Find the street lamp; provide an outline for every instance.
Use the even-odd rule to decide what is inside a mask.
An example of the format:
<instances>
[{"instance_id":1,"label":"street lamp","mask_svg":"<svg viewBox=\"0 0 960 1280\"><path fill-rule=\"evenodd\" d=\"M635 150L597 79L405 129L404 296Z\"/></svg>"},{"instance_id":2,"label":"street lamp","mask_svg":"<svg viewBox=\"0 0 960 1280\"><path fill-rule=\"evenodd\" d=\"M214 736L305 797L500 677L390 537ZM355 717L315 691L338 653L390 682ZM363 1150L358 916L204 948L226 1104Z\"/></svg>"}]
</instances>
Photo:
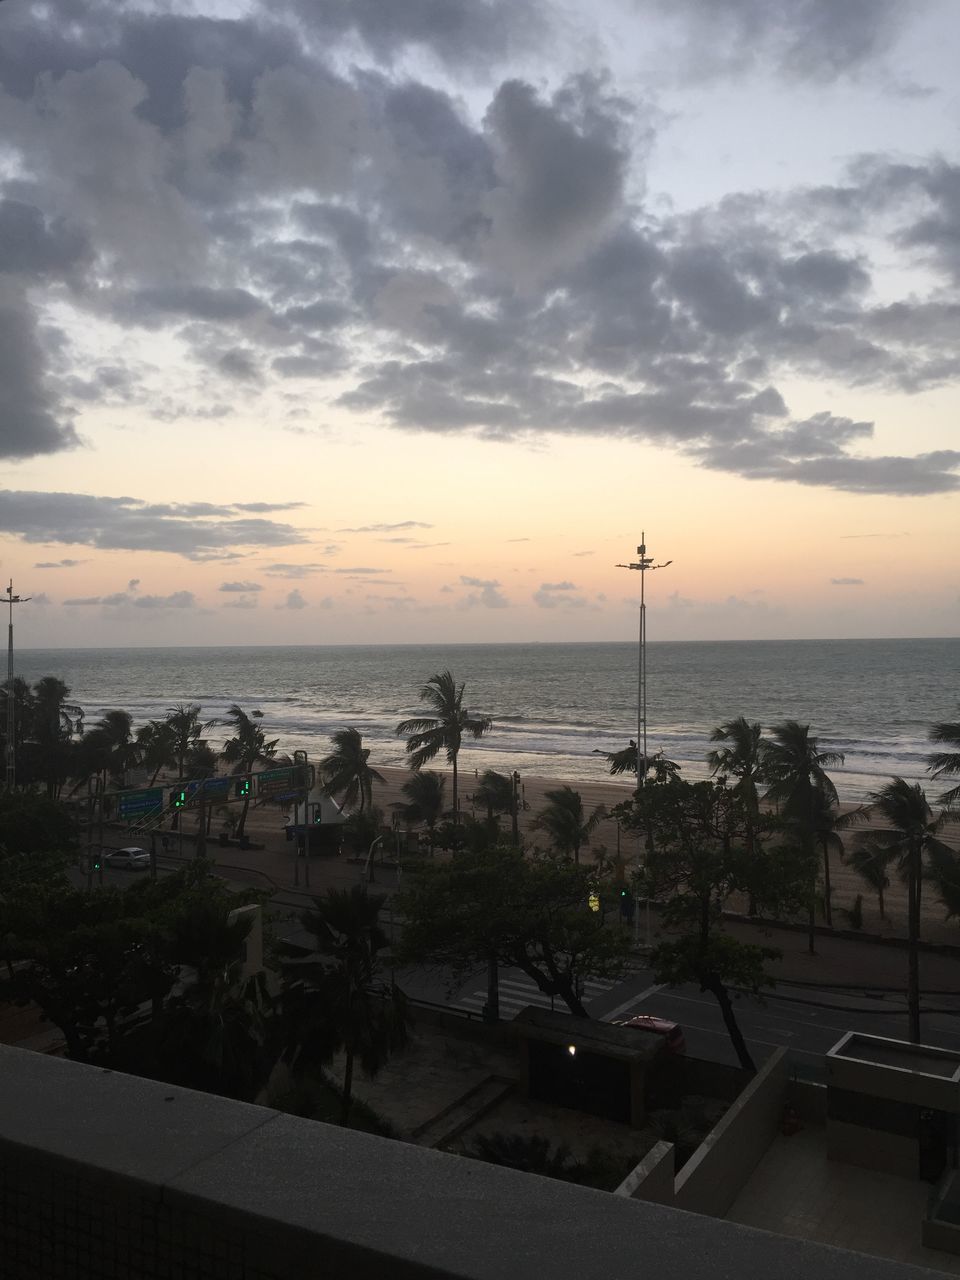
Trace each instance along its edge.
<instances>
[{"instance_id":1,"label":"street lamp","mask_svg":"<svg viewBox=\"0 0 960 1280\"><path fill-rule=\"evenodd\" d=\"M13 659L14 650L13 631L13 604L25 603L31 597L23 598L13 593L12 578L5 592L8 598L9 619L8 630L7 694L5 784L7 791L13 791L15 786L16 766L15 734L14 664Z\"/></svg>"},{"instance_id":2,"label":"street lamp","mask_svg":"<svg viewBox=\"0 0 960 1280\"><path fill-rule=\"evenodd\" d=\"M644 787L647 767L647 702L645 572L664 568L674 562L669 560L661 564L655 564L652 557L648 556L645 541L645 532L641 532L641 543L637 548L637 562L615 566L639 571L641 576L640 616L639 627L637 750L637 771L638 789ZM649 947L651 941L649 899L646 899L645 924L646 942ZM635 937L639 936L639 897L635 901ZM638 877L640 870L640 854L638 848Z\"/></svg>"}]
</instances>

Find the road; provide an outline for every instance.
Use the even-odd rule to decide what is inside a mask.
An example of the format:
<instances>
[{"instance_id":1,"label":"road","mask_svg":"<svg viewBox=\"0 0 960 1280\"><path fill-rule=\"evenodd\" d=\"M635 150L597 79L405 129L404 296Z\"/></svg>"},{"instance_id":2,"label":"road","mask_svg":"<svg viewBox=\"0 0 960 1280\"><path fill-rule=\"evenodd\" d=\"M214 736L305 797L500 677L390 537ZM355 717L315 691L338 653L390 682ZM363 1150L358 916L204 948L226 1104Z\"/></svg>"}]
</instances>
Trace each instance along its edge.
<instances>
[{"instance_id":1,"label":"road","mask_svg":"<svg viewBox=\"0 0 960 1280\"><path fill-rule=\"evenodd\" d=\"M805 1076L822 1075L824 1054L849 1030L906 1039L907 1014L903 991L818 986L798 982L780 985L760 1002L745 995L734 999L735 1014L756 1062L760 1065L777 1047L785 1047L794 1070ZM715 999L694 987L668 988L657 984L651 971L638 966L624 981L612 982L585 981L584 1002L591 1016L610 1021L644 1011L681 1023L690 1055L736 1066L737 1061ZM452 992L444 975L421 969L398 972L397 979L412 998L442 1004L466 1015L479 1017L486 999L485 974L478 974ZM924 1042L960 1052L960 989L953 995L928 995L922 1004L921 1035ZM529 1003L550 1009L551 1003L520 970L504 970L500 979L501 1018L508 1019ZM284 937L309 945L311 940L300 928L297 915L310 902L310 892L285 888L272 897L279 916L275 923ZM104 868L104 884L130 884L138 873ZM177 858L158 856L160 874L182 865ZM230 868L223 868L229 883L240 889ZM356 867L345 870L351 881L360 875ZM243 874L248 884L255 884L254 876ZM388 932L391 927L389 908L386 913ZM269 888L262 878L258 887Z\"/></svg>"},{"instance_id":2,"label":"road","mask_svg":"<svg viewBox=\"0 0 960 1280\"><path fill-rule=\"evenodd\" d=\"M734 999L735 1014L758 1066L780 1047L787 1048L789 1061L799 1075L822 1076L824 1055L848 1030L906 1039L907 1013L902 993L858 992L790 984L777 989L759 1002L745 995ZM611 1021L644 1012L670 1019L683 1026L689 1054L703 1059L739 1065L715 999L693 987L669 988L656 983L652 971L640 968L621 982L586 981L583 1000L590 1016ZM486 1000L485 977L478 974L452 994L447 992L441 975L420 970L400 973L397 979L412 997L438 1003L478 1017ZM925 1003L921 1022L923 1042L960 1051L960 996L930 996ZM505 970L500 977L501 1018L510 1019L527 1003L550 1009L551 1003L520 970ZM553 1007L563 1010L562 1002L556 1000Z\"/></svg>"}]
</instances>

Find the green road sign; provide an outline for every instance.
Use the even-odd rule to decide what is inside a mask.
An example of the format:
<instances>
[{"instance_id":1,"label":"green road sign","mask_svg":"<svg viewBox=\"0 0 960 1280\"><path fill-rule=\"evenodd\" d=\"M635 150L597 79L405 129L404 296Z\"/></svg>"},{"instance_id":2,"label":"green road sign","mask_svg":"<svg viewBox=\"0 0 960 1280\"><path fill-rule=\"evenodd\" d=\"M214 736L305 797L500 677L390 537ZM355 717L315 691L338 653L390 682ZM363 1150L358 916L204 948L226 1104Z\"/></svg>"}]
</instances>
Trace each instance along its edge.
<instances>
[{"instance_id":1,"label":"green road sign","mask_svg":"<svg viewBox=\"0 0 960 1280\"><path fill-rule=\"evenodd\" d=\"M263 772L255 775L257 793L258 797L273 799L284 799L300 793L302 789L301 779L299 775L300 771L292 766Z\"/></svg>"},{"instance_id":2,"label":"green road sign","mask_svg":"<svg viewBox=\"0 0 960 1280\"><path fill-rule=\"evenodd\" d=\"M161 811L164 806L164 789L158 787L141 790L121 793L117 796L118 806L118 817L122 820L141 819Z\"/></svg>"}]
</instances>

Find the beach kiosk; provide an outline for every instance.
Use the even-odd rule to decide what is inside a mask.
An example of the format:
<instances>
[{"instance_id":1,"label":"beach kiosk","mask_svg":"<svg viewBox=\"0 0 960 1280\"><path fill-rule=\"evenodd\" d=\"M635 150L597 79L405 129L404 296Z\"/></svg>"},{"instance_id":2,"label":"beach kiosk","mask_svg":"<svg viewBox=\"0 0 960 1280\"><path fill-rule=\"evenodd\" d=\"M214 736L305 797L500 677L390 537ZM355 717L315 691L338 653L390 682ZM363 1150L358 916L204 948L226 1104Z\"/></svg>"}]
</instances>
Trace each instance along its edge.
<instances>
[{"instance_id":1,"label":"beach kiosk","mask_svg":"<svg viewBox=\"0 0 960 1280\"><path fill-rule=\"evenodd\" d=\"M287 841L297 840L300 850L305 850L308 830L311 855L338 855L341 848L342 830L346 817L340 805L316 784L307 795L306 802L295 806L284 827Z\"/></svg>"}]
</instances>

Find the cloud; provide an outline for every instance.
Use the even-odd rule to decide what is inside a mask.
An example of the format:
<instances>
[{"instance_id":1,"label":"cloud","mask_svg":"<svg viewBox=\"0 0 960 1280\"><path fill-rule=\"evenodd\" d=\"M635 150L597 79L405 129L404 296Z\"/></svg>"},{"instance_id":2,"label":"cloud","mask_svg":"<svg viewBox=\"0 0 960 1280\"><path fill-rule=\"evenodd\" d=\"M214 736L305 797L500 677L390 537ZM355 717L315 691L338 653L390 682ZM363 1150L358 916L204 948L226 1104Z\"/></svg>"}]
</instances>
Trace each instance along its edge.
<instances>
[{"instance_id":1,"label":"cloud","mask_svg":"<svg viewBox=\"0 0 960 1280\"><path fill-rule=\"evenodd\" d=\"M205 503L169 504L149 503L129 497L108 497L72 493L17 491L0 491L0 531L16 535L28 543L80 544L102 549L168 552L194 561L234 557L233 547L278 546L305 542L307 538L292 526L260 518L236 515L237 506Z\"/></svg>"},{"instance_id":2,"label":"cloud","mask_svg":"<svg viewBox=\"0 0 960 1280\"><path fill-rule=\"evenodd\" d=\"M582 608L587 606L588 602L584 596L573 594L579 590L574 583L567 581L552 583L542 583L537 591L533 593L532 598L539 607L544 609L567 608Z\"/></svg>"},{"instance_id":3,"label":"cloud","mask_svg":"<svg viewBox=\"0 0 960 1280\"><path fill-rule=\"evenodd\" d=\"M243 595L225 602L222 607L226 608L246 610L257 609L259 602L256 596Z\"/></svg>"},{"instance_id":4,"label":"cloud","mask_svg":"<svg viewBox=\"0 0 960 1280\"><path fill-rule=\"evenodd\" d=\"M262 584L250 581L230 581L232 582L222 582L218 589L220 592L247 593L259 592L263 590Z\"/></svg>"},{"instance_id":5,"label":"cloud","mask_svg":"<svg viewBox=\"0 0 960 1280\"><path fill-rule=\"evenodd\" d=\"M299 590L295 588L288 593L283 602L274 607L280 609L295 610L301 610L307 607L307 602Z\"/></svg>"},{"instance_id":6,"label":"cloud","mask_svg":"<svg viewBox=\"0 0 960 1280\"><path fill-rule=\"evenodd\" d=\"M420 521L408 520L403 522L393 523L383 523L354 527L348 527L334 530L338 533L384 533L415 529L431 529L433 525Z\"/></svg>"},{"instance_id":7,"label":"cloud","mask_svg":"<svg viewBox=\"0 0 960 1280\"><path fill-rule=\"evenodd\" d=\"M831 585L840 586L860 586L864 585L864 580L860 578L850 577L842 577L838 578L830 578Z\"/></svg>"},{"instance_id":8,"label":"cloud","mask_svg":"<svg viewBox=\"0 0 960 1280\"><path fill-rule=\"evenodd\" d=\"M232 419L256 396L292 397L276 419L321 402L391 429L530 443L552 433L673 448L700 465L736 475L864 493L944 494L960 488L954 451L873 455L870 425L828 413L792 416L783 386L846 388L846 401L953 385L960 376L955 288L960 278L960 167L950 158L861 157L821 187L733 193L705 208L677 213L666 192L647 193L647 159L663 120L636 92L576 66L600 66L604 19L577 27L576 50L546 88L540 75L521 78L519 52L571 44L568 19L532 0L401 0L393 4L252 0L240 16L212 17L164 6L105 8L94 0L51 0L49 20L39 26L28 7L4 4L0 74L7 162L0 180L0 456L19 460L75 447L98 407L137 404L161 421ZM918 8L888 0L634 0L615 37L627 48L635 36L663 72L702 79L755 71L780 83L867 76L892 55ZM130 499L102 499L128 507L78 519L76 543L213 558L306 540L292 525L255 520L302 504L252 503L155 515ZM175 394L129 341L131 331L160 350L177 349ZM342 532L395 535L432 526L415 520L354 526ZM109 355L91 365L86 329ZM22 512L20 537L41 540Z\"/></svg>"},{"instance_id":9,"label":"cloud","mask_svg":"<svg viewBox=\"0 0 960 1280\"><path fill-rule=\"evenodd\" d=\"M290 579L302 579L317 573L328 571L326 565L320 562L292 563L279 562L267 565L263 572L269 576Z\"/></svg>"},{"instance_id":10,"label":"cloud","mask_svg":"<svg viewBox=\"0 0 960 1280\"><path fill-rule=\"evenodd\" d=\"M491 609L500 609L509 607L510 603L506 596L499 590L501 583L497 580L485 580L470 576L461 575L460 580L461 585L477 589L477 591L463 597L458 606L462 608L472 608L478 606Z\"/></svg>"},{"instance_id":11,"label":"cloud","mask_svg":"<svg viewBox=\"0 0 960 1280\"><path fill-rule=\"evenodd\" d=\"M31 602L36 605L43 606L47 606L52 603L51 599L46 592L40 592L34 594L31 599Z\"/></svg>"},{"instance_id":12,"label":"cloud","mask_svg":"<svg viewBox=\"0 0 960 1280\"><path fill-rule=\"evenodd\" d=\"M70 606L96 606L117 607L131 605L136 608L148 610L179 609L190 609L196 607L196 597L192 591L182 590L164 596L152 595L136 596L126 592L119 592L101 596L74 598L64 600L64 604Z\"/></svg>"},{"instance_id":13,"label":"cloud","mask_svg":"<svg viewBox=\"0 0 960 1280\"><path fill-rule=\"evenodd\" d=\"M674 55L684 75L699 82L712 77L738 74L758 63L786 77L804 81L827 82L856 73L890 53L909 21L916 18L923 0L910 11L895 0L869 0L838 4L831 0L633 0L640 15L664 15L676 24L679 39Z\"/></svg>"},{"instance_id":14,"label":"cloud","mask_svg":"<svg viewBox=\"0 0 960 1280\"><path fill-rule=\"evenodd\" d=\"M34 569L47 569L70 568L75 567L88 562L85 560L80 560L67 558L57 561L39 562L34 564Z\"/></svg>"},{"instance_id":15,"label":"cloud","mask_svg":"<svg viewBox=\"0 0 960 1280\"><path fill-rule=\"evenodd\" d=\"M352 575L357 576L374 575L393 572L389 569L364 566L356 566L354 567L339 567L332 570L333 573L340 575Z\"/></svg>"},{"instance_id":16,"label":"cloud","mask_svg":"<svg viewBox=\"0 0 960 1280\"><path fill-rule=\"evenodd\" d=\"M66 408L58 409L47 376L47 361L40 338L36 313L22 289L4 280L0 274L0 458L19 459L52 453L77 446L79 441Z\"/></svg>"}]
</instances>

